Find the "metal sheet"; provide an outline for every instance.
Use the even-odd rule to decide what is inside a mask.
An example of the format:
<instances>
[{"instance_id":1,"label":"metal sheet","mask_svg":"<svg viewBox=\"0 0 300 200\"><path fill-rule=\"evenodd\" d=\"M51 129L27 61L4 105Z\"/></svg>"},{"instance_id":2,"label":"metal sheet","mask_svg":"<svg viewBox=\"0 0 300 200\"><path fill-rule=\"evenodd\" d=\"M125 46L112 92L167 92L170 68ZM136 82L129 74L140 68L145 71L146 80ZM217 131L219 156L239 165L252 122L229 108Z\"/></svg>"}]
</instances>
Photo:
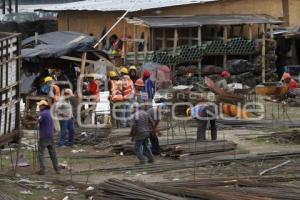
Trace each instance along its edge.
<instances>
[{"instance_id":1,"label":"metal sheet","mask_svg":"<svg viewBox=\"0 0 300 200\"><path fill-rule=\"evenodd\" d=\"M86 10L91 11L124 11L128 10L132 12L143 10L153 9L167 7L175 6L192 4L213 2L219 0L146 0L148 1L142 0L89 0L84 1L64 4L50 5L46 7L45 6L37 7L36 10L55 11L65 11L70 10L68 11L75 10L82 11ZM131 5L134 4L134 6Z\"/></svg>"}]
</instances>

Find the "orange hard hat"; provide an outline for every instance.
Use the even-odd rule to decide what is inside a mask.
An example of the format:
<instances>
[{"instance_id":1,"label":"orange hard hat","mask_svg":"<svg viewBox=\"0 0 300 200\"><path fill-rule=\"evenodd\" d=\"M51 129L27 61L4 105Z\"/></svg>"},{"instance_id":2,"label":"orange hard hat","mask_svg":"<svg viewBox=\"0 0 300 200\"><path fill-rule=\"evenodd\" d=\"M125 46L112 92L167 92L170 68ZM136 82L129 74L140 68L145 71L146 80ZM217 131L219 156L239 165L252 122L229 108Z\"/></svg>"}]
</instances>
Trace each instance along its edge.
<instances>
[{"instance_id":1,"label":"orange hard hat","mask_svg":"<svg viewBox=\"0 0 300 200\"><path fill-rule=\"evenodd\" d=\"M135 83L136 86L144 87L144 83L143 79L138 79Z\"/></svg>"},{"instance_id":2,"label":"orange hard hat","mask_svg":"<svg viewBox=\"0 0 300 200\"><path fill-rule=\"evenodd\" d=\"M283 77L282 75L282 80L284 80L291 79L291 75L288 73L284 72Z\"/></svg>"}]
</instances>

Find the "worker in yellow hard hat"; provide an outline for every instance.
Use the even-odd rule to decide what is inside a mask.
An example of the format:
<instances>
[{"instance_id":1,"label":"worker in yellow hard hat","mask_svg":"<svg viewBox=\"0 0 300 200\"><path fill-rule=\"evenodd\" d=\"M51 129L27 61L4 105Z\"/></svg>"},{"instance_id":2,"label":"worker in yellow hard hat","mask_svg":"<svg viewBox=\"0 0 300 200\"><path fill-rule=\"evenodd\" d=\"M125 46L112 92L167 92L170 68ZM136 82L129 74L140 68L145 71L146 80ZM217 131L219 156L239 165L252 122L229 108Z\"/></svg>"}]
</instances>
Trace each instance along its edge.
<instances>
[{"instance_id":1,"label":"worker in yellow hard hat","mask_svg":"<svg viewBox=\"0 0 300 200\"><path fill-rule=\"evenodd\" d=\"M108 88L110 92L110 94L113 87L117 82L119 79L118 75L116 71L111 70L111 71L108 72L108 79L109 77L108 84Z\"/></svg>"},{"instance_id":2,"label":"worker in yellow hard hat","mask_svg":"<svg viewBox=\"0 0 300 200\"><path fill-rule=\"evenodd\" d=\"M121 76L125 75L129 75L127 74L129 73L127 67L123 66L121 66L120 72Z\"/></svg>"},{"instance_id":3,"label":"worker in yellow hard hat","mask_svg":"<svg viewBox=\"0 0 300 200\"><path fill-rule=\"evenodd\" d=\"M61 95L60 94L60 88L55 84L54 83L54 79L50 76L48 76L44 78L44 80L43 84L41 88L42 93L45 95L50 95L48 96L52 98L52 103L57 102L59 99Z\"/></svg>"},{"instance_id":4,"label":"worker in yellow hard hat","mask_svg":"<svg viewBox=\"0 0 300 200\"><path fill-rule=\"evenodd\" d=\"M138 80L136 79L140 79L139 78L137 74L137 68L133 65L129 67L129 75L131 79L133 82L134 83Z\"/></svg>"}]
</instances>

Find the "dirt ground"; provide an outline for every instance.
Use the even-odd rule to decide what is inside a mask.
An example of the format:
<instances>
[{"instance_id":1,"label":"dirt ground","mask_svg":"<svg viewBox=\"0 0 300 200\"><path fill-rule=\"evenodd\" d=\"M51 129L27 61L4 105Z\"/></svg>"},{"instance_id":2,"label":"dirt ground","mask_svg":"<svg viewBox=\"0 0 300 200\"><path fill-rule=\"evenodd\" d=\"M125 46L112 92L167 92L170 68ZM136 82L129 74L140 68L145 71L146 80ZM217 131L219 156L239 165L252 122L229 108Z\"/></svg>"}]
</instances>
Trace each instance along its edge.
<instances>
[{"instance_id":1,"label":"dirt ground","mask_svg":"<svg viewBox=\"0 0 300 200\"><path fill-rule=\"evenodd\" d=\"M86 190L89 186L93 186L111 178L138 180L149 182L184 180L190 180L203 177L246 176L252 176L257 175L263 170L286 161L288 158L274 161L254 162L250 163L244 162L233 162L227 165L215 165L158 173L153 173L141 172L137 173L129 171L119 172L96 172L92 169L99 168L106 168L128 166L134 166L137 162L137 158L133 155L125 155L113 154L110 148L102 150L93 146L85 146L79 145L74 148L57 148L57 152L59 159L59 163L63 163L65 167L59 175L55 174L51 166L51 162L48 156L46 160L47 164L47 171L45 176L41 176L34 174L38 169L36 164L33 163L33 152L32 148L22 148L21 152L26 158L30 166L24 167L18 167L16 171L17 175L13 176L10 153L9 149L3 150L1 156L0 191L18 197L19 199L30 200L64 199L66 197L76 200L82 199L86 199L85 194ZM256 136L270 134L273 130L255 130L236 129L232 130L218 130L218 140L227 140L232 141L238 144L236 153L247 153L251 154L275 152L291 151L300 149L300 145L286 144L274 144L269 141L259 141L255 139ZM196 127L186 127L186 136L182 128L175 127L173 136L169 131L163 131L163 136L159 139L164 139L168 138L170 140L182 138L195 138L196 134ZM295 176L299 174L298 165L300 159L295 158L292 163L275 172L274 174ZM117 138L117 143L124 143L130 141L128 135L130 129L114 129L110 137ZM34 136L34 131L26 131L23 142L30 144L33 140ZM158 156L155 163L169 163L175 161L169 158ZM84 158L85 155L111 155L111 157L105 158ZM89 173L79 174L75 173L84 170L89 170ZM17 156L13 153L13 160ZM210 138L208 130L207 138Z\"/></svg>"}]
</instances>

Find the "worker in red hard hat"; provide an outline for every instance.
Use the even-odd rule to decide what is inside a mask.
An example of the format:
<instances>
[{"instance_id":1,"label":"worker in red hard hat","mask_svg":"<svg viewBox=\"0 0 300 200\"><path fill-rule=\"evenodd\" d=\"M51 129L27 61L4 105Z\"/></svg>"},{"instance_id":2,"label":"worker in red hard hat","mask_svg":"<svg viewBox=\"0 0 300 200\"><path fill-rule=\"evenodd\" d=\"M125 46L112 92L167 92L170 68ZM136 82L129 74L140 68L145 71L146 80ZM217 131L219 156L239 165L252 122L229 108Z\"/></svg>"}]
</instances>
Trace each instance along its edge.
<instances>
[{"instance_id":1,"label":"worker in red hard hat","mask_svg":"<svg viewBox=\"0 0 300 200\"><path fill-rule=\"evenodd\" d=\"M298 88L298 83L293 79L289 73L284 72L284 73L281 80L286 84L287 84L290 92L292 90Z\"/></svg>"},{"instance_id":2,"label":"worker in red hard hat","mask_svg":"<svg viewBox=\"0 0 300 200\"><path fill-rule=\"evenodd\" d=\"M148 95L149 102L150 100L151 102L154 96L154 85L151 79L150 80L151 75L150 71L146 70L143 73L144 89L145 91Z\"/></svg>"},{"instance_id":3,"label":"worker in red hard hat","mask_svg":"<svg viewBox=\"0 0 300 200\"><path fill-rule=\"evenodd\" d=\"M221 74L222 79L217 82L218 87L222 89L227 92L229 91L233 91L232 90L228 85L228 81L230 80L231 75L228 71L224 70Z\"/></svg>"}]
</instances>

